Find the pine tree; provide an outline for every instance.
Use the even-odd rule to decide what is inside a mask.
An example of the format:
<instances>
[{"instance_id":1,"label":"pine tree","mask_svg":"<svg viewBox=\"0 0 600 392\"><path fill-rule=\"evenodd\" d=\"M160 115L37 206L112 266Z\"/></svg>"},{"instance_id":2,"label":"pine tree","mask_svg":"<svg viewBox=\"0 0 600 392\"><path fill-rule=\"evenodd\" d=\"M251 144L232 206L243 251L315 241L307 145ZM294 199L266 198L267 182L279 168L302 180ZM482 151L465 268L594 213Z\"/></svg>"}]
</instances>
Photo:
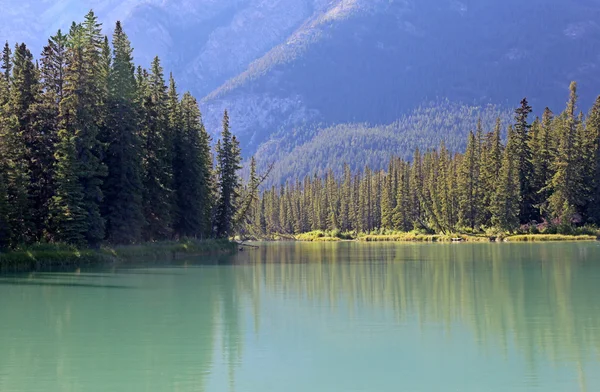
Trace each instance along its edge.
<instances>
[{"instance_id":1,"label":"pine tree","mask_svg":"<svg viewBox=\"0 0 600 392\"><path fill-rule=\"evenodd\" d=\"M177 153L174 167L178 212L175 227L176 231L182 236L203 238L210 235L211 225L211 171L209 137L202 123L200 113L197 102L189 92L183 95L180 111L182 120L181 129L176 137ZM252 183L253 192L257 191L257 186ZM173 85L170 91L175 91ZM252 201L256 197L253 193Z\"/></svg>"},{"instance_id":2,"label":"pine tree","mask_svg":"<svg viewBox=\"0 0 600 392\"><path fill-rule=\"evenodd\" d=\"M484 194L483 199L485 207L485 221L490 222L492 214L492 208L493 199L497 186L499 176L502 165L503 153L503 148L501 140L501 123L500 118L498 118L495 127L494 132L488 136L487 147L488 152L487 157L483 162L482 173L482 186L484 190Z\"/></svg>"},{"instance_id":3,"label":"pine tree","mask_svg":"<svg viewBox=\"0 0 600 392\"><path fill-rule=\"evenodd\" d=\"M64 82L64 97L60 104L59 145L58 150L62 149L61 154L62 160L56 164L57 196L54 201L54 214L55 230L62 233L80 230L78 235L73 234L66 237L79 240L79 236L84 236L89 245L96 246L105 238L105 220L101 215L100 208L103 198L101 187L108 170L102 161L103 153L102 146L98 138L99 128L102 76L100 69L100 61L103 39L100 26L94 13L90 11L81 25L73 24L70 31ZM73 213L68 207L71 202L58 193L58 189L80 188L83 192L82 207L85 212L85 225L77 225L71 229L59 225L68 224L70 217L56 215L62 213ZM73 175L77 178L78 185L57 183L61 181L73 181ZM70 152L71 143L75 144L76 158L72 160ZM79 204L79 196L74 198Z\"/></svg>"},{"instance_id":4,"label":"pine tree","mask_svg":"<svg viewBox=\"0 0 600 392\"><path fill-rule=\"evenodd\" d=\"M136 83L134 75L134 67L130 43L119 22L117 21L113 36L113 59L109 75L106 124L107 148L105 162L108 168L108 175L105 180L103 190L105 196L103 208L107 222L107 238L111 243L130 244L139 242L144 221L142 200L141 161L142 150L139 138L136 102Z\"/></svg>"},{"instance_id":5,"label":"pine tree","mask_svg":"<svg viewBox=\"0 0 600 392\"><path fill-rule=\"evenodd\" d=\"M520 206L519 219L521 223L528 223L538 218L534 205L535 201L532 190L533 166L531 161L532 157L530 146L530 130L531 126L528 122L528 117L532 110L526 98L521 101L521 106L515 110L514 141L514 154L516 161L519 180L519 193Z\"/></svg>"},{"instance_id":6,"label":"pine tree","mask_svg":"<svg viewBox=\"0 0 600 392\"><path fill-rule=\"evenodd\" d=\"M241 157L237 140L231 133L229 129L229 117L226 110L223 119L223 128L221 134L221 138L217 145L217 167L219 198L216 208L215 225L217 238L221 238L229 236L232 231L232 221L236 211L239 183L238 171L240 168Z\"/></svg>"},{"instance_id":7,"label":"pine tree","mask_svg":"<svg viewBox=\"0 0 600 392\"><path fill-rule=\"evenodd\" d=\"M437 173L436 189L437 199L436 197L435 211L439 218L439 222L443 232L448 232L454 230L454 224L452 204L452 164L450 156L444 142L442 142L439 155Z\"/></svg>"},{"instance_id":8,"label":"pine tree","mask_svg":"<svg viewBox=\"0 0 600 392\"><path fill-rule=\"evenodd\" d=\"M387 175L384 176L384 182L382 192L381 210L381 214L382 228L387 229L393 229L393 212L396 206L396 194L394 191L395 171L393 158L390 162Z\"/></svg>"},{"instance_id":9,"label":"pine tree","mask_svg":"<svg viewBox=\"0 0 600 392\"><path fill-rule=\"evenodd\" d=\"M162 240L170 238L172 234L174 205L173 184L172 139L168 129L169 125L167 106L167 93L160 61L157 56L153 61L150 74L138 83L143 83L140 87L145 95L143 103L142 135L144 150L144 160L143 164L144 172L143 180L144 192L144 214L147 225L144 230L144 239L149 240Z\"/></svg>"},{"instance_id":10,"label":"pine tree","mask_svg":"<svg viewBox=\"0 0 600 392\"><path fill-rule=\"evenodd\" d=\"M512 231L519 225L519 213L520 207L519 192L520 186L518 170L518 164L519 160L515 150L517 150L515 143L519 143L519 137L515 135L511 127L509 129L508 142L503 154L501 170L500 170L497 187L494 194L492 204L492 224L497 228L508 231Z\"/></svg>"},{"instance_id":11,"label":"pine tree","mask_svg":"<svg viewBox=\"0 0 600 392\"><path fill-rule=\"evenodd\" d=\"M38 79L33 60L33 56L24 44L19 44L15 46L10 83L8 105L5 110L6 118L4 124L4 143L6 144L8 201L10 206L9 214L12 230L14 243L26 243L31 241L34 235L33 218L34 211L31 196L31 189L33 182L31 169L34 164L35 131L32 113L32 108L38 98Z\"/></svg>"},{"instance_id":12,"label":"pine tree","mask_svg":"<svg viewBox=\"0 0 600 392\"><path fill-rule=\"evenodd\" d=\"M534 177L532 184L532 192L534 192L535 204L539 211L542 217L546 215L548 209L547 202L550 195L548 184L549 185L553 175L552 168L552 162L554 158L553 137L553 128L552 130L553 114L548 107L543 113L542 120L536 126L537 130L534 129L536 137L532 139L532 161Z\"/></svg>"},{"instance_id":13,"label":"pine tree","mask_svg":"<svg viewBox=\"0 0 600 392\"><path fill-rule=\"evenodd\" d=\"M12 52L10 46L8 42L6 42L3 48L2 55L2 62L0 66L1 72L2 70L3 78L7 86L10 84L11 77L12 73Z\"/></svg>"},{"instance_id":14,"label":"pine tree","mask_svg":"<svg viewBox=\"0 0 600 392\"><path fill-rule=\"evenodd\" d=\"M570 226L575 218L579 197L576 186L579 183L578 178L576 156L575 152L577 135L577 122L575 116L577 97L577 85L573 81L570 86L570 98L567 104L567 108L563 116L564 120L558 130L558 145L555 159L552 166L554 174L550 183L552 193L549 198L549 209L553 218L563 227Z\"/></svg>"},{"instance_id":15,"label":"pine tree","mask_svg":"<svg viewBox=\"0 0 600 392\"><path fill-rule=\"evenodd\" d=\"M68 38L59 30L56 35L51 37L42 52L41 65L39 70L41 91L37 92L38 97L30 109L33 124L30 173L32 180L29 189L30 198L33 204L33 220L34 240L39 241L47 237L51 203L55 192L55 155L58 139L60 104L64 96L64 89Z\"/></svg>"},{"instance_id":16,"label":"pine tree","mask_svg":"<svg viewBox=\"0 0 600 392\"><path fill-rule=\"evenodd\" d=\"M479 219L481 212L480 210L481 198L478 191L479 187L480 158L478 156L479 147L474 133L470 132L468 140L467 149L462 161L459 178L459 185L461 192L459 201L460 205L460 220L461 224L469 227L474 230L480 223Z\"/></svg>"}]
</instances>

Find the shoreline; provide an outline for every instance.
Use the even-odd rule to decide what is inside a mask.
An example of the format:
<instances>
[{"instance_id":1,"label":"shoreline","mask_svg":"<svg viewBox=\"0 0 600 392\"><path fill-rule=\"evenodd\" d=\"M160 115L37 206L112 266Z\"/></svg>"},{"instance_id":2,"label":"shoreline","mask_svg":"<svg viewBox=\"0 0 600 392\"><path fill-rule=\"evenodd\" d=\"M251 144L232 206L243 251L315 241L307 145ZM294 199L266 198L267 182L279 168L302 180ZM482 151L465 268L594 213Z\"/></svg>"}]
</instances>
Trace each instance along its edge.
<instances>
[{"instance_id":1,"label":"shoreline","mask_svg":"<svg viewBox=\"0 0 600 392\"><path fill-rule=\"evenodd\" d=\"M323 232L312 232L297 235L292 238L265 240L268 241L324 242L393 242L416 243L502 243L545 242L587 242L600 241L600 235L573 235L551 234L522 234L493 236L483 235L473 235L463 234L445 235L437 234L433 235L409 233L401 233L384 235L366 234L361 234L357 236L352 236L346 235L338 237L329 235Z\"/></svg>"},{"instance_id":2,"label":"shoreline","mask_svg":"<svg viewBox=\"0 0 600 392\"><path fill-rule=\"evenodd\" d=\"M25 249L0 253L0 274L10 272L30 272L43 269L62 268L77 268L81 267L114 265L124 263L140 261L162 261L169 262L188 257L229 254L235 253L239 247L235 242L227 240L187 240L183 241L148 243L136 245L111 247L102 247L98 249L78 249L63 245L37 245Z\"/></svg>"}]
</instances>

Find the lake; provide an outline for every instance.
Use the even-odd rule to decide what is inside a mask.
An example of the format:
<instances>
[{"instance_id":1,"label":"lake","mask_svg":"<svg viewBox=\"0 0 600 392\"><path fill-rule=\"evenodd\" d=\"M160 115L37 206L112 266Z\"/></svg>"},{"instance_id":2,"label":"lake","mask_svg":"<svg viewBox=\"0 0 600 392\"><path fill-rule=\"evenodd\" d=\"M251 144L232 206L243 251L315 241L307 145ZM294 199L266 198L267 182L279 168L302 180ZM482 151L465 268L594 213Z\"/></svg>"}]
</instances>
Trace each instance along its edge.
<instances>
[{"instance_id":1,"label":"lake","mask_svg":"<svg viewBox=\"0 0 600 392\"><path fill-rule=\"evenodd\" d=\"M431 244L275 243L228 257L188 260L169 265L152 265L0 276L0 392L108 391L312 392L387 391L600 391L600 243L501 244Z\"/></svg>"}]
</instances>

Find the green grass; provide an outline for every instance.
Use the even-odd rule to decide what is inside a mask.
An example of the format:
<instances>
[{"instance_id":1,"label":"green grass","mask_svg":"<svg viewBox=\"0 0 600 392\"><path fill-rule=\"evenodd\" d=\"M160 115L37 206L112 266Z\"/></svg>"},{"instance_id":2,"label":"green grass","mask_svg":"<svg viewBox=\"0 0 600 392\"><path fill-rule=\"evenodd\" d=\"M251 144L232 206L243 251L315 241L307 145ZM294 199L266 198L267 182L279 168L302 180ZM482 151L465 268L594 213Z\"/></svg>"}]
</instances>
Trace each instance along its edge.
<instances>
[{"instance_id":1,"label":"green grass","mask_svg":"<svg viewBox=\"0 0 600 392\"><path fill-rule=\"evenodd\" d=\"M128 246L104 247L96 250L86 249L81 250L71 246L59 244L40 244L24 247L5 253L0 253L0 270L28 271L43 268L81 266L132 261L156 261L161 260L170 261L187 256L234 252L237 248L236 243L226 240L184 240L178 241L159 242Z\"/></svg>"},{"instance_id":2,"label":"green grass","mask_svg":"<svg viewBox=\"0 0 600 392\"><path fill-rule=\"evenodd\" d=\"M317 230L306 233L299 234L294 237L297 241L312 242L335 242L343 240L350 240L354 239L353 235L349 233L342 233L340 230L326 231Z\"/></svg>"},{"instance_id":3,"label":"green grass","mask_svg":"<svg viewBox=\"0 0 600 392\"><path fill-rule=\"evenodd\" d=\"M591 235L572 235L550 234L529 234L525 235L519 235L509 236L505 238L505 241L510 242L540 242L563 241L593 241L597 240L597 236Z\"/></svg>"}]
</instances>

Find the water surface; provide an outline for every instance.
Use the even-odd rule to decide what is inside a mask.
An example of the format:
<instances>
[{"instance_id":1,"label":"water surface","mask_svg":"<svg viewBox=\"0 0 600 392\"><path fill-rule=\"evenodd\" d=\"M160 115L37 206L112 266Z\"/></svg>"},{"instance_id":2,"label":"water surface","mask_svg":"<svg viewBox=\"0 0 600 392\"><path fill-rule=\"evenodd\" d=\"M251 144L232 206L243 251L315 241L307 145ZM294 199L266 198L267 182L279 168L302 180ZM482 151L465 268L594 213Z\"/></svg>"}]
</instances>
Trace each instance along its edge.
<instances>
[{"instance_id":1,"label":"water surface","mask_svg":"<svg viewBox=\"0 0 600 392\"><path fill-rule=\"evenodd\" d=\"M600 244L364 244L350 243L328 244L285 243L272 244L225 259L191 260L172 265L52 272L0 276L0 392L19 391L215 391L280 392L391 391L600 391Z\"/></svg>"}]
</instances>

